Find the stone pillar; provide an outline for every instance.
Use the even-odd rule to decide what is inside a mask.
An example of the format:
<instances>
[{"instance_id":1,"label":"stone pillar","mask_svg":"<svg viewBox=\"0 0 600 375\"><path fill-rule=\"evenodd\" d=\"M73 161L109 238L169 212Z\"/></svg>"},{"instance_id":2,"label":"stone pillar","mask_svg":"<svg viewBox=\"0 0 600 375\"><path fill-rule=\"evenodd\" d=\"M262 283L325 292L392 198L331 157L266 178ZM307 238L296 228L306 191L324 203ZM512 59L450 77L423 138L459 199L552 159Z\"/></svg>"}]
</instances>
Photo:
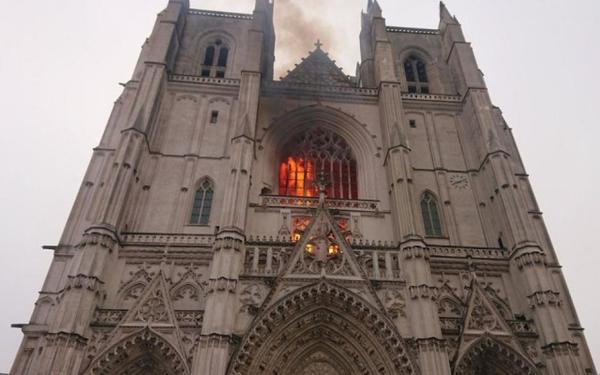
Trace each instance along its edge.
<instances>
[{"instance_id":1,"label":"stone pillar","mask_svg":"<svg viewBox=\"0 0 600 375\"><path fill-rule=\"evenodd\" d=\"M225 375L234 340L233 333L238 310L237 288L244 258L245 225L254 155L254 134L256 123L261 74L257 72L243 72L239 96L240 108L236 131L237 136L232 139L231 151L231 173L227 184L220 228L215 244L209 279L208 294L203 322L201 341L195 356L192 371L196 375L210 374L215 375Z\"/></svg>"},{"instance_id":2,"label":"stone pillar","mask_svg":"<svg viewBox=\"0 0 600 375\"><path fill-rule=\"evenodd\" d=\"M436 300L438 295L438 290L433 285L429 260L429 251L420 239L404 242L401 247L408 292L411 303L407 304L408 314L413 335L418 346L421 371L421 375L450 375L451 371L445 341L442 335Z\"/></svg>"},{"instance_id":3,"label":"stone pillar","mask_svg":"<svg viewBox=\"0 0 600 375\"><path fill-rule=\"evenodd\" d=\"M403 256L403 270L405 274L409 296L412 300L407 306L409 320L413 335L418 345L420 366L422 375L450 375L449 361L444 340L442 336L436 301L437 291L433 283L429 261L429 253L422 238L417 234L414 195L410 149L406 135L407 127L402 100L401 86L396 73L391 43L387 35L385 21L381 15L381 10L377 2L373 2L368 11L371 27L371 35L374 45L374 74L379 87L379 98L380 118L383 142L386 150L386 157L385 161L392 207L392 212L396 225L396 233L401 243L400 250Z\"/></svg>"},{"instance_id":4,"label":"stone pillar","mask_svg":"<svg viewBox=\"0 0 600 375\"><path fill-rule=\"evenodd\" d=\"M37 355L33 355L27 367L19 363L20 353L15 364L14 375L44 374L53 375L76 375L80 373L88 338L89 326L96 308L105 300L104 282L108 277L118 256L118 233L128 196L135 177L135 171L145 149L145 138L153 121L154 108L159 104L166 77L168 61L177 50L177 37L180 15L187 12L187 0L171 0L165 10L159 15L152 34L136 68L138 77L127 84L127 89L136 92L123 104L121 120L111 125L124 130L120 140L114 147L114 156L107 168L104 186L97 191L98 196L93 198L100 202L95 211L90 213L96 224L89 227L83 234L79 245L66 249L72 257L69 262L66 281L61 290L52 314L54 318L49 324L48 333L41 337L38 346L42 351Z\"/></svg>"}]
</instances>

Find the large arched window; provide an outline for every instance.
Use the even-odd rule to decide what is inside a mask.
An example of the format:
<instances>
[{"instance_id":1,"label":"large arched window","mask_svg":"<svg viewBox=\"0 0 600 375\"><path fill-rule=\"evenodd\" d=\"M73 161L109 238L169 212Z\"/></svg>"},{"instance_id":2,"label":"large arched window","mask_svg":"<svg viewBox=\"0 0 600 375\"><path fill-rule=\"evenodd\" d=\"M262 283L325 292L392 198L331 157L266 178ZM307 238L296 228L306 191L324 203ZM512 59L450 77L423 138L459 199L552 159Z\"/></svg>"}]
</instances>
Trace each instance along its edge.
<instances>
[{"instance_id":1,"label":"large arched window","mask_svg":"<svg viewBox=\"0 0 600 375\"><path fill-rule=\"evenodd\" d=\"M293 138L284 149L285 153L280 163L279 180L279 189L280 195L313 197L319 195L315 186L315 179L322 170L327 174L330 185L327 189L327 196L331 198L358 199L357 184L357 165L351 149L348 144L343 138L332 132L321 128L315 127Z\"/></svg>"},{"instance_id":2,"label":"large arched window","mask_svg":"<svg viewBox=\"0 0 600 375\"><path fill-rule=\"evenodd\" d=\"M429 85L426 68L426 64L419 58L414 56L410 56L404 63L404 67L406 78L408 85L408 91L411 93L429 93Z\"/></svg>"},{"instance_id":3,"label":"large arched window","mask_svg":"<svg viewBox=\"0 0 600 375\"><path fill-rule=\"evenodd\" d=\"M425 232L426 236L438 237L442 237L442 230L438 207L437 201L434 196L429 191L423 194L421 201L421 209L422 213Z\"/></svg>"},{"instance_id":4,"label":"large arched window","mask_svg":"<svg viewBox=\"0 0 600 375\"><path fill-rule=\"evenodd\" d=\"M207 46L205 52L203 64L201 70L201 76L206 77L214 77L221 78L225 77L226 68L229 56L229 47L220 39L216 39L215 41Z\"/></svg>"},{"instance_id":5,"label":"large arched window","mask_svg":"<svg viewBox=\"0 0 600 375\"><path fill-rule=\"evenodd\" d=\"M195 194L191 215L190 224L205 225L209 224L210 215L211 211L214 193L214 186L208 179L204 179L201 183L198 189Z\"/></svg>"}]
</instances>

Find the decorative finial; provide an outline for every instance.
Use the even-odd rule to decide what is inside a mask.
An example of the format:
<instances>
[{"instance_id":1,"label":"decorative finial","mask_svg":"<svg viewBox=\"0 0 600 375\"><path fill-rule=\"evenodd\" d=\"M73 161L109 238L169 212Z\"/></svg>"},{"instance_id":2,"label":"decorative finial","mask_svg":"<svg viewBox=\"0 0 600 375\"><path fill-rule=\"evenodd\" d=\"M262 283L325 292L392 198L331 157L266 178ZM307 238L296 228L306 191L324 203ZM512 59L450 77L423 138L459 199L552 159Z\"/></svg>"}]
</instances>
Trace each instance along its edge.
<instances>
[{"instance_id":1,"label":"decorative finial","mask_svg":"<svg viewBox=\"0 0 600 375\"><path fill-rule=\"evenodd\" d=\"M317 46L317 49L321 49L321 48L323 45L320 40L319 38L315 44L316 48Z\"/></svg>"}]
</instances>

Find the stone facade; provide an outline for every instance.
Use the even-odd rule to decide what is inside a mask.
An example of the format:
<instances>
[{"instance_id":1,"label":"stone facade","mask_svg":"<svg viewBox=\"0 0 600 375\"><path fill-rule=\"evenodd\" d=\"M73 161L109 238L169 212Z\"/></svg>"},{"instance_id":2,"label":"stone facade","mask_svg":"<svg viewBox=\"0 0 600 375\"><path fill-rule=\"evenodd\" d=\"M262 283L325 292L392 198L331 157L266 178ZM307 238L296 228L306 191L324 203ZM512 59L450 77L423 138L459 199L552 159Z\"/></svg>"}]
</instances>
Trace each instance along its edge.
<instances>
[{"instance_id":1,"label":"stone facade","mask_svg":"<svg viewBox=\"0 0 600 375\"><path fill-rule=\"evenodd\" d=\"M238 375L447 374L596 374L584 336L512 135L499 109L492 104L472 50L457 21L442 4L439 29L419 29L387 26L378 3L370 0L363 16L360 43L362 58L355 77L345 76L317 43L315 50L281 81L273 81L274 46L273 3L257 0L253 15L189 9L188 0L170 0L144 46L131 80L126 85L91 161L44 284L13 367L11 375L142 374ZM290 151L305 134L312 134L318 151L341 158L328 165L332 173L315 176L312 163L290 172ZM305 194L289 194L289 188L304 189ZM317 153L310 158L327 158Z\"/></svg>"}]
</instances>

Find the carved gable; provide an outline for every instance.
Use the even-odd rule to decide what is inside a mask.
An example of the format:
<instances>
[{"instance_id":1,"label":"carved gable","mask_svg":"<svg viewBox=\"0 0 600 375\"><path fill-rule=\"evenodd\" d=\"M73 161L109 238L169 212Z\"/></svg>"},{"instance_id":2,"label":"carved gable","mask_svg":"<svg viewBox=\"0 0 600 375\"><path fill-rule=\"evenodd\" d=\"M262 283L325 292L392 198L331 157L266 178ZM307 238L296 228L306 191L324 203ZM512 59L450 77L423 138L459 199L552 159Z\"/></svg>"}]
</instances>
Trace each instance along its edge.
<instances>
[{"instance_id":1,"label":"carved gable","mask_svg":"<svg viewBox=\"0 0 600 375\"><path fill-rule=\"evenodd\" d=\"M474 278L472 285L472 291L469 300L467 313L464 324L464 334L481 334L489 332L499 335L512 335L511 329L493 304L485 291Z\"/></svg>"},{"instance_id":2,"label":"carved gable","mask_svg":"<svg viewBox=\"0 0 600 375\"><path fill-rule=\"evenodd\" d=\"M492 301L492 298L474 277L471 286L471 293L469 297L467 311L457 353L456 366L456 372L463 374L465 363L486 362L487 351L479 348L484 342L486 348L497 347L491 352L496 353L507 352L507 361L519 364L524 368L534 369L535 367L527 358L526 354L507 323ZM492 358L488 362L494 362L498 359ZM522 373L515 370L515 373Z\"/></svg>"},{"instance_id":3,"label":"carved gable","mask_svg":"<svg viewBox=\"0 0 600 375\"><path fill-rule=\"evenodd\" d=\"M366 280L352 254L352 250L346 241L338 226L325 208L319 208L310 223L306 231L298 242L294 250L284 274L284 278L319 278L323 277L345 279L355 279Z\"/></svg>"}]
</instances>

